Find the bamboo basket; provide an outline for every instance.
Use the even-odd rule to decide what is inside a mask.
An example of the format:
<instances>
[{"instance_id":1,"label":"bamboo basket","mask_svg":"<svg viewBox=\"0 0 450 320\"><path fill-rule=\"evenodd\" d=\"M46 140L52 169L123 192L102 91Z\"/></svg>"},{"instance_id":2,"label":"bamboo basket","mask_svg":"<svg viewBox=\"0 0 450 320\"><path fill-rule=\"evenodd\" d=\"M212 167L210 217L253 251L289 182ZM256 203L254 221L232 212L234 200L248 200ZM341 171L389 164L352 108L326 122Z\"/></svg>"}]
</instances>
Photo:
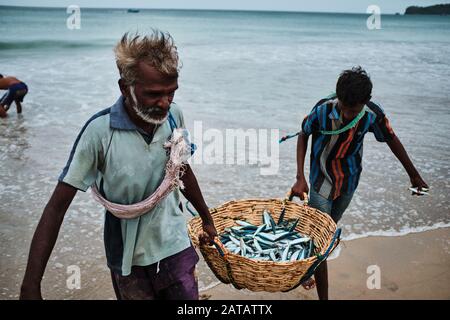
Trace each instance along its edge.
<instances>
[{"instance_id":1,"label":"bamboo basket","mask_svg":"<svg viewBox=\"0 0 450 320\"><path fill-rule=\"evenodd\" d=\"M313 256L307 259L287 262L259 261L229 252L220 241L218 237L215 238L214 245L199 245L198 235L202 232L202 221L198 216L190 220L188 226L189 234L195 247L199 247L204 259L217 278L225 284L231 284L238 289L247 289L253 291L280 292L286 292L296 288L304 281L311 277L319 264L326 259L339 243L341 229L337 229L336 225L329 215L303 204L290 201L286 199L249 199L230 201L210 210L217 231L219 235L223 233L225 228L236 225L235 220L244 220L254 224L262 224L262 211L267 208L276 222L281 213L285 209L284 219L300 219L295 230L313 239L316 248Z\"/></svg>"}]
</instances>

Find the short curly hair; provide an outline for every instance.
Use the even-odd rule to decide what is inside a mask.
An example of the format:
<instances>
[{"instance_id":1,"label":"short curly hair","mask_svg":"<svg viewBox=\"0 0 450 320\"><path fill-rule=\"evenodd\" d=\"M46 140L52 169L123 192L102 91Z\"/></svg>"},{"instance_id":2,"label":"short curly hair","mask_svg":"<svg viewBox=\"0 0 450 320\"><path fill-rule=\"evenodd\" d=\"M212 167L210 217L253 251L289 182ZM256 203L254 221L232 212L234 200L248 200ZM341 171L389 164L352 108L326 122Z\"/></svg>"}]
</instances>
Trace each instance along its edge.
<instances>
[{"instance_id":1,"label":"short curly hair","mask_svg":"<svg viewBox=\"0 0 450 320\"><path fill-rule=\"evenodd\" d=\"M176 46L170 34L153 28L149 35L142 35L137 32L133 33L126 32L114 48L116 63L121 77L127 85L131 85L135 83L137 79L137 65L141 62L147 63L165 75L172 77L177 77L179 70L179 59Z\"/></svg>"},{"instance_id":2,"label":"short curly hair","mask_svg":"<svg viewBox=\"0 0 450 320\"><path fill-rule=\"evenodd\" d=\"M345 70L341 73L336 86L336 94L339 100L346 106L351 108L361 104L365 104L371 99L371 95L373 86L369 76L366 71L359 66L353 68L350 70Z\"/></svg>"}]
</instances>

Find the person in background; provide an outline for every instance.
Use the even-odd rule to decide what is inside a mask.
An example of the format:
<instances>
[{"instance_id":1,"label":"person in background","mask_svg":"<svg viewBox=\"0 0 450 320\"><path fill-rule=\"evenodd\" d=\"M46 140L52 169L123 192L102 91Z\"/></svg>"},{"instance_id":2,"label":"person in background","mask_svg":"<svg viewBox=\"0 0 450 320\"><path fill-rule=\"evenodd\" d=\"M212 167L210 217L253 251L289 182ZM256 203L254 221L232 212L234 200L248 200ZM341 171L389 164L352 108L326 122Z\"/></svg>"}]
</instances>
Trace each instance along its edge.
<instances>
[{"instance_id":1,"label":"person in background","mask_svg":"<svg viewBox=\"0 0 450 320\"><path fill-rule=\"evenodd\" d=\"M15 77L11 76L4 77L1 73L0 75L0 89L7 91L0 100L0 117L4 118L7 116L7 112L13 101L16 105L17 112L19 115L22 111L21 101L23 103L23 99L28 92L28 88L26 84L20 80Z\"/></svg>"}]
</instances>

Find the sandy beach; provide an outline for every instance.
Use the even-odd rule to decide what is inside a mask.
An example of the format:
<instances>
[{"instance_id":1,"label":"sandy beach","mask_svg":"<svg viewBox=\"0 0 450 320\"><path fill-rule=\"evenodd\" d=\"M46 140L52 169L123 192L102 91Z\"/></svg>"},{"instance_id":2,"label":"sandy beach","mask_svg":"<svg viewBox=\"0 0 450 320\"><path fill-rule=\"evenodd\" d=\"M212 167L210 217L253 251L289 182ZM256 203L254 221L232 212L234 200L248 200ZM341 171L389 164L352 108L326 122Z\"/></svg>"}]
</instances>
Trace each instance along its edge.
<instances>
[{"instance_id":1,"label":"sandy beach","mask_svg":"<svg viewBox=\"0 0 450 320\"><path fill-rule=\"evenodd\" d=\"M435 230L395 237L371 237L341 242L341 249L339 257L329 261L330 299L450 299L450 228L444 228ZM63 266L50 262L42 286L44 299L115 299L108 271L104 263L104 258L99 258L94 261L84 262L90 266L83 269L80 289L67 290L66 283L67 275ZM221 300L263 300L267 299L316 300L317 296L315 289L307 291L300 287L288 293L251 292L247 290L236 290L230 285L220 284L210 289L200 292L202 299ZM9 268L1 268L3 280L9 288L10 297L3 295L2 299L18 298L21 274L16 278L11 277L5 280ZM368 289L366 284L369 276L366 269L371 265L379 266L381 274L381 289Z\"/></svg>"},{"instance_id":2,"label":"sandy beach","mask_svg":"<svg viewBox=\"0 0 450 320\"><path fill-rule=\"evenodd\" d=\"M446 228L425 232L396 237L371 237L341 242L341 250L339 258L328 261L330 299L450 299L450 228ZM203 293L210 299L226 299L235 300L250 299L254 300L271 299L284 299L315 300L317 296L315 289L307 291L302 288L298 288L288 293L256 293L245 290L239 291L228 285L221 284ZM366 268L371 265L376 265L380 267L381 275L381 289L368 289L367 280L369 275Z\"/></svg>"}]
</instances>

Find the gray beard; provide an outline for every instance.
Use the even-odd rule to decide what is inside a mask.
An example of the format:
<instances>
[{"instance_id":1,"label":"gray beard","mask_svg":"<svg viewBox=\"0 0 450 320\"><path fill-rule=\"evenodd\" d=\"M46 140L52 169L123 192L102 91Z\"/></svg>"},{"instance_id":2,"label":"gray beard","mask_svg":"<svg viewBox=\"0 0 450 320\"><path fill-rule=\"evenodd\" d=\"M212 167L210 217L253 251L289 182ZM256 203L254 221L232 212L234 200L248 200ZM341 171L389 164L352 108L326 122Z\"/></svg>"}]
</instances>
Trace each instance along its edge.
<instances>
[{"instance_id":1,"label":"gray beard","mask_svg":"<svg viewBox=\"0 0 450 320\"><path fill-rule=\"evenodd\" d=\"M154 107L149 107L143 106L138 104L134 91L134 86L132 86L130 91L133 101L132 105L131 105L133 109L136 113L139 118L145 122L150 124L159 125L163 123L167 120L168 116L168 112L163 118L156 118L152 115L160 108Z\"/></svg>"},{"instance_id":2,"label":"gray beard","mask_svg":"<svg viewBox=\"0 0 450 320\"><path fill-rule=\"evenodd\" d=\"M132 107L133 109L136 113L139 118L145 122L156 125L159 125L163 123L167 120L168 116L168 114L167 114L162 118L156 118L152 116L153 111L158 108L150 107L143 107L133 103Z\"/></svg>"}]
</instances>

